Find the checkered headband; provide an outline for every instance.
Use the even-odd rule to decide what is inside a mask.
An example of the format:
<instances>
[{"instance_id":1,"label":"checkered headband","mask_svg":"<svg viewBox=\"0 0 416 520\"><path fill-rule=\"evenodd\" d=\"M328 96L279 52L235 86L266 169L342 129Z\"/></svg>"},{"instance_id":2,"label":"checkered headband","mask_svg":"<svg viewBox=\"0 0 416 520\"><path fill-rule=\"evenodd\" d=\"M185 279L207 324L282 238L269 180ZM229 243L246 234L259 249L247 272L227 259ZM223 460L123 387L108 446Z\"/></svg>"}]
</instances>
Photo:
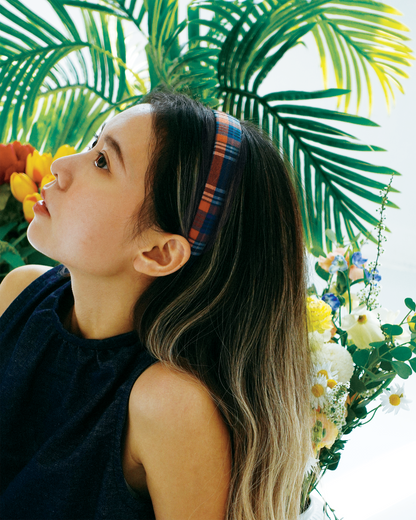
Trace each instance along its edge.
<instances>
[{"instance_id":1,"label":"checkered headband","mask_svg":"<svg viewBox=\"0 0 416 520\"><path fill-rule=\"evenodd\" d=\"M223 206L226 199L229 186L239 154L241 139L241 126L237 119L223 112L213 110L216 122L216 128L215 141L211 166L200 202L187 239L191 245L191 256L197 256L201 255L220 218Z\"/></svg>"}]
</instances>

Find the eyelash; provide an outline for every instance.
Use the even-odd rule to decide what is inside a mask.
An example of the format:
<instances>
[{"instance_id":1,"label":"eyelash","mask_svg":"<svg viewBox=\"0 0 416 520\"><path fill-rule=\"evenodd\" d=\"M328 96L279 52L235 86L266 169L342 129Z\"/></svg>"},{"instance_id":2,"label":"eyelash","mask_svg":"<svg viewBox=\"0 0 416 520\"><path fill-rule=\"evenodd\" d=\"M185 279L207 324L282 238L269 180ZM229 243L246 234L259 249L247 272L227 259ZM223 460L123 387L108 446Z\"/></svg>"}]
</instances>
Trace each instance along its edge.
<instances>
[{"instance_id":1,"label":"eyelash","mask_svg":"<svg viewBox=\"0 0 416 520\"><path fill-rule=\"evenodd\" d=\"M101 152L97 152L97 154L96 158L94 162L95 166L100 169L106 169L100 167L96 164L98 160L102 157L105 160L107 168L108 170L108 166L107 161L103 153ZM88 150L92 150L94 148L98 141L99 136L95 134L93 143L89 146Z\"/></svg>"}]
</instances>

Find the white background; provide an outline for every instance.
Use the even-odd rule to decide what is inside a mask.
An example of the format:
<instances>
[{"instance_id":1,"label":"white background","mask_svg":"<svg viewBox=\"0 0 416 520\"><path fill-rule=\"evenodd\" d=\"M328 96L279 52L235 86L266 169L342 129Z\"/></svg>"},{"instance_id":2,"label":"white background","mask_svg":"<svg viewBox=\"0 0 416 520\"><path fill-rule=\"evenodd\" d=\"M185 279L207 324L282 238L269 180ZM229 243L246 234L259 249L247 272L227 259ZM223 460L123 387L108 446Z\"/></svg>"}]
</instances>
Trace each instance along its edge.
<instances>
[{"instance_id":1,"label":"white background","mask_svg":"<svg viewBox=\"0 0 416 520\"><path fill-rule=\"evenodd\" d=\"M405 394L413 400L410 411L401 411L398 415L386 414L380 410L371 422L349 435L338 469L325 475L319 489L331 507L335 509L338 518L348 520L414 520L416 515L416 378L413 374L405 383ZM387 113L384 95L375 75L371 75L373 82L373 108L370 118L381 126L377 128L352 125L344 125L345 130L360 138L365 143L383 147L388 151L354 154L359 158L372 163L391 167L403 175L393 179L393 186L402 193L391 195L391 199L399 206L400 210L387 208L385 214L387 219L386 224L393 233L388 234L384 253L381 258L382 291L379 297L380 304L390 310L401 310L400 319L406 311L403 301L407 296L416 300L416 229L415 225L416 189L415 163L416 139L415 125L416 113L416 72L414 66L406 69L411 78L401 80L406 94L402 95L395 87L396 103L392 105L391 113ZM287 54L269 76L262 87L261 94L284 90L322 90L323 82L318 53L313 38L308 36L305 40L306 46L298 46ZM406 43L414 49L414 35L416 31L416 4L414 0L391 0L389 4L403 13L403 17L395 17L409 27L411 41ZM25 0L25 4L49 21L55 19L48 5L44 0ZM375 260L375 246L371 244L363 248L364 256L371 260ZM359 114L365 117L369 116L365 89ZM312 102L318 107L336 109L335 99L324 102ZM180 0L179 21L186 15L187 0ZM375 204L363 202L363 207L378 217ZM330 74L328 87L336 87L334 75ZM354 97L352 97L350 113L355 113ZM378 176L379 180L388 182L388 176ZM73 7L70 12L76 13Z\"/></svg>"}]
</instances>

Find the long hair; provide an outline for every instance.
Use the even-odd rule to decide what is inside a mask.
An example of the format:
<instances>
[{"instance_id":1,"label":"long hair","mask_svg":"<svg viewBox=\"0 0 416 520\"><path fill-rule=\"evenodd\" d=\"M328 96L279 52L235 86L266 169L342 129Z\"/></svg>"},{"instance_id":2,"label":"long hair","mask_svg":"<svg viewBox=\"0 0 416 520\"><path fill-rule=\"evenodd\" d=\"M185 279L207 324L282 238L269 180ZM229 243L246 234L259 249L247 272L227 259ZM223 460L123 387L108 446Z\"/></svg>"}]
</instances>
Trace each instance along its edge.
<instances>
[{"instance_id":1,"label":"long hair","mask_svg":"<svg viewBox=\"0 0 416 520\"><path fill-rule=\"evenodd\" d=\"M251 122L241 121L242 137L240 155L227 203L217 231L204 253L169 276L157 278L137 301L134 310L134 326L148 351L160 361L201 381L210 393L229 429L232 447L232 468L226 520L296 520L299 514L302 480L311 445L309 414L310 364L306 319L306 263L302 223L293 180L272 140ZM152 91L140 101L152 104L153 150L146 177L146 198L135 219L133 236L150 224L167 232L187 237L203 191L211 162L215 135L215 117L211 109L196 100L162 86Z\"/></svg>"}]
</instances>

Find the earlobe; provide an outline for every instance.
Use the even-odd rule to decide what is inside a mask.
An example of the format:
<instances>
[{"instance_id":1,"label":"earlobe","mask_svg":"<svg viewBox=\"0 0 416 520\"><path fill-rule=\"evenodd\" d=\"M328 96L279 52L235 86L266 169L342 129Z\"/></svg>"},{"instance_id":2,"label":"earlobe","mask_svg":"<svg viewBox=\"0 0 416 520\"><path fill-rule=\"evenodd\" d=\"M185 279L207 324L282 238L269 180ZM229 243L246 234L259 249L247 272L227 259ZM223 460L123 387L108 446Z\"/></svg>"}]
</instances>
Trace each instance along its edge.
<instances>
[{"instance_id":1,"label":"earlobe","mask_svg":"<svg viewBox=\"0 0 416 520\"><path fill-rule=\"evenodd\" d=\"M182 235L163 234L159 234L159 241L141 249L134 260L134 267L136 271L153 277L164 276L174 273L184 265L189 259L191 251L189 242Z\"/></svg>"}]
</instances>

